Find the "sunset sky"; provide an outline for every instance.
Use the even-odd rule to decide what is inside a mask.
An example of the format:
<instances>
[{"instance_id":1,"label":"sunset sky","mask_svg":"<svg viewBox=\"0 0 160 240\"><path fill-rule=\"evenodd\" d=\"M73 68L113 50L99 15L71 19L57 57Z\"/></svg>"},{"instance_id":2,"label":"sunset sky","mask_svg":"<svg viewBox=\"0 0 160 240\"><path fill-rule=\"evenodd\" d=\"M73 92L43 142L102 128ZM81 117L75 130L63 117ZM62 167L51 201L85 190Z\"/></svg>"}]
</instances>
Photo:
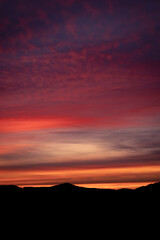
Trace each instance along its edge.
<instances>
[{"instance_id":1,"label":"sunset sky","mask_svg":"<svg viewBox=\"0 0 160 240\"><path fill-rule=\"evenodd\" d=\"M132 188L160 180L160 1L156 0L51 0L0 0L0 184L15 184L19 186L48 186L68 182L81 186L111 188L128 187Z\"/></svg>"}]
</instances>

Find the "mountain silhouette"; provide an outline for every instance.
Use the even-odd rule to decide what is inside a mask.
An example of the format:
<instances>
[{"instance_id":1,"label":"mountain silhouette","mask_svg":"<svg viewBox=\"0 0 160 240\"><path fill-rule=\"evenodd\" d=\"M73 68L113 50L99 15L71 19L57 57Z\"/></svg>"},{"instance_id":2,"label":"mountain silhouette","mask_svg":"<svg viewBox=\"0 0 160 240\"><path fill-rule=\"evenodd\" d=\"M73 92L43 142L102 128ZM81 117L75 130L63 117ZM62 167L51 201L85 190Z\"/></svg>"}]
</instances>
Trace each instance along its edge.
<instances>
[{"instance_id":1,"label":"mountain silhouette","mask_svg":"<svg viewBox=\"0 0 160 240\"><path fill-rule=\"evenodd\" d=\"M51 188L57 191L66 191L64 192L69 191L76 191L81 188L70 183L61 183L63 184L56 185Z\"/></svg>"},{"instance_id":2,"label":"mountain silhouette","mask_svg":"<svg viewBox=\"0 0 160 240\"><path fill-rule=\"evenodd\" d=\"M0 194L1 198L10 197L10 196L14 197L19 196L25 196L27 197L33 195L33 197L40 196L43 198L52 197L57 198L61 196L63 197L65 196L70 197L77 196L81 198L82 197L90 197L98 198L98 199L102 198L102 200L118 198L120 199L122 198L126 198L131 197L135 199L139 197L141 198L141 199L146 197L151 199L154 197L159 196L160 190L160 182L155 183L151 184L144 186L134 189L126 189L128 188L115 190L116 189L108 189L88 188L82 187L69 183L64 183L49 187L27 187L21 188L15 185L0 185Z\"/></svg>"},{"instance_id":3,"label":"mountain silhouette","mask_svg":"<svg viewBox=\"0 0 160 240\"><path fill-rule=\"evenodd\" d=\"M155 182L157 183L153 183L146 186L142 186L136 189L135 190L135 191L139 191L143 192L147 191L145 192L154 192L154 193L159 191L160 189L160 182Z\"/></svg>"},{"instance_id":4,"label":"mountain silhouette","mask_svg":"<svg viewBox=\"0 0 160 240\"><path fill-rule=\"evenodd\" d=\"M13 193L18 191L22 191L21 190L18 186L14 185L0 185L0 194L5 193Z\"/></svg>"},{"instance_id":5,"label":"mountain silhouette","mask_svg":"<svg viewBox=\"0 0 160 240\"><path fill-rule=\"evenodd\" d=\"M49 187L27 187L21 188L15 185L0 185L0 194L11 193L11 194L15 193L36 192L34 193L39 192L45 193L48 192L65 192L69 191L76 192L84 192L106 193L110 194L112 193L125 194L134 193L132 194L141 193L155 193L159 194L160 188L160 182L155 182L157 183L153 183L146 186L142 186L138 188L134 189L131 189L125 188L114 190L116 189L110 189L90 188L82 187L69 183L64 183L56 185Z\"/></svg>"},{"instance_id":6,"label":"mountain silhouette","mask_svg":"<svg viewBox=\"0 0 160 240\"><path fill-rule=\"evenodd\" d=\"M135 189L121 189L117 190L111 189L101 189L80 187L69 183L65 183L49 187L26 187L22 188L12 185L4 186L0 186L0 205L5 215L11 213L15 216L18 215L22 217L35 215L45 219L49 216L61 218L59 216L72 216L73 220L76 216L84 221L93 221L95 217L105 219L112 219L112 221L121 216L126 219L137 219L137 216L140 216L140 219L145 219L145 216L151 215L154 219L154 213L159 214L159 204L160 186L160 182L152 184Z\"/></svg>"}]
</instances>

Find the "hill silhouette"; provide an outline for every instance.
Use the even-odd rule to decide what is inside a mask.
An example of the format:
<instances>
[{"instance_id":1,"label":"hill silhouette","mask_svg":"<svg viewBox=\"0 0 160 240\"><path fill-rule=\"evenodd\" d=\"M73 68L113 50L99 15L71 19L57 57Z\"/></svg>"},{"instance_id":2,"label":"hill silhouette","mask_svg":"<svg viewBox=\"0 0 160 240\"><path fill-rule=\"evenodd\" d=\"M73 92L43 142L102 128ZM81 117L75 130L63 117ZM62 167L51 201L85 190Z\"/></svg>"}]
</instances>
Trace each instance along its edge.
<instances>
[{"instance_id":1,"label":"hill silhouette","mask_svg":"<svg viewBox=\"0 0 160 240\"><path fill-rule=\"evenodd\" d=\"M29 196L33 195L33 197L40 196L43 198L52 197L57 198L62 196L69 197L76 197L74 196L83 197L89 197L89 196L97 198L102 198L106 200L112 198L123 198L129 197L136 198L140 197L142 198L147 197L147 199L151 198L150 199L158 197L160 192L160 182L155 183L151 184L144 186L134 189L130 189L124 188L116 190L114 189L109 189L87 188L74 185L70 183L64 183L57 185L49 187L27 187L21 188L15 185L0 185L0 193L1 199L12 196L12 197Z\"/></svg>"},{"instance_id":2,"label":"hill silhouette","mask_svg":"<svg viewBox=\"0 0 160 240\"><path fill-rule=\"evenodd\" d=\"M154 183L134 189L123 188L119 189L112 189L94 188L88 188L79 186L69 183L64 183L56 185L49 187L24 187L22 188L15 185L0 185L0 194L9 193L15 193L20 192L18 193L31 192L71 192L69 191L76 192L83 192L88 193L86 192L92 193L90 192L101 193L109 193L113 192L122 193L156 193L160 191L160 182L155 182L157 183Z\"/></svg>"},{"instance_id":3,"label":"hill silhouette","mask_svg":"<svg viewBox=\"0 0 160 240\"><path fill-rule=\"evenodd\" d=\"M140 222L148 219L149 215L153 221L155 213L159 216L159 204L160 186L160 182L152 184L135 189L121 189L117 190L111 189L101 189L80 187L69 183L65 183L49 187L26 187L22 188L12 185L4 186L0 186L0 204L4 217L13 215L14 216L19 216L20 219L30 218L30 216L35 216L37 221L49 218L60 219L68 217L72 217L72 222L74 225L74 219L81 219L86 222L94 222L95 219L105 219L108 223L117 219L119 219L118 226L121 221L120 219L122 216L126 224L130 224L127 219L135 219Z\"/></svg>"}]
</instances>

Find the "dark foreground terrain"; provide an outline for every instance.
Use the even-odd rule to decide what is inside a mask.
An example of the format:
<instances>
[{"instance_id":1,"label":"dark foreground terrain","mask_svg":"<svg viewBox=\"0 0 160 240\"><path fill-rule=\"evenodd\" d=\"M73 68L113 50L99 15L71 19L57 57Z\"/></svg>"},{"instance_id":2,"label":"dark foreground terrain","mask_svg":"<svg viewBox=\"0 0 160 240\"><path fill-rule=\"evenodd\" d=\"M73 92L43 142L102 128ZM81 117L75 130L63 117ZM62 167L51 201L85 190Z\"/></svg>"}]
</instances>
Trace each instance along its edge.
<instances>
[{"instance_id":1,"label":"dark foreground terrain","mask_svg":"<svg viewBox=\"0 0 160 240\"><path fill-rule=\"evenodd\" d=\"M148 205L158 206L160 198L160 182L155 183L132 190L133 189L118 189L120 190L107 189L85 188L76 186L69 183L66 183L50 187L28 187L20 188L14 185L0 186L0 201L4 203L13 204L17 205L19 203L23 207L22 203L27 205L32 204L42 205L46 204L46 207L50 205L53 206L58 206L58 204L72 206L78 206L87 205L94 207L106 207L119 206L117 207L123 206L123 207L127 205L128 207L136 205Z\"/></svg>"},{"instance_id":2,"label":"dark foreground terrain","mask_svg":"<svg viewBox=\"0 0 160 240\"><path fill-rule=\"evenodd\" d=\"M74 235L74 239L77 239L80 233L86 234L87 231L94 237L96 231L98 226L98 237L95 239L103 239L99 236L103 229L106 235L109 230L113 240L115 236L123 236L127 234L127 239L131 239L135 232L142 232L142 240L145 232L146 236L150 230L152 234L159 228L160 200L160 182L143 187L138 188L134 190L128 189L113 190L105 189L91 189L79 187L68 183L66 183L51 187L31 188L30 187L20 188L16 186L0 186L0 211L2 223L7 229L6 234L10 234L9 226L14 226L13 233L18 229L24 228L23 233L23 237L31 228L41 236L41 231L45 228L45 234L51 231L50 236L58 230L58 234L63 236L67 233L67 236ZM45 235L44 239L48 239ZM155 230L153 231L153 226Z\"/></svg>"}]
</instances>

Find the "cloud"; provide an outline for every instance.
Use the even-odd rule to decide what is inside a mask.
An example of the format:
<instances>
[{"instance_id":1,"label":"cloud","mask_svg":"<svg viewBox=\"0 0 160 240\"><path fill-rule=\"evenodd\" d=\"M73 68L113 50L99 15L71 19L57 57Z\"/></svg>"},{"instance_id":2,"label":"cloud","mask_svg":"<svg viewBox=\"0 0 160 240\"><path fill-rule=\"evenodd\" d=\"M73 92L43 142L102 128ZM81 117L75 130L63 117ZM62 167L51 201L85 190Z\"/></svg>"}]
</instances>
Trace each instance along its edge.
<instances>
[{"instance_id":1,"label":"cloud","mask_svg":"<svg viewBox=\"0 0 160 240\"><path fill-rule=\"evenodd\" d=\"M134 165L140 164L152 164L152 162L158 162L158 151L160 147L159 142L160 142L159 135L159 128L142 128L108 129L102 128L98 129L92 128L66 128L55 128L51 127L51 129L47 128L41 129L33 129L24 131L10 132L1 134L4 140L0 142L2 147L1 160L13 159L14 161L18 161L21 157L21 165L24 159L28 159L28 164L34 164L35 161L38 164L43 165L43 161L54 166L66 163L65 165L70 164L76 165L76 166L85 164L85 163L91 167L91 165L112 166L119 164ZM14 146L12 142L16 140L17 145Z\"/></svg>"},{"instance_id":2,"label":"cloud","mask_svg":"<svg viewBox=\"0 0 160 240\"><path fill-rule=\"evenodd\" d=\"M2 167L1 172L2 176L7 173L4 178L0 181L8 185L12 180L12 183L21 185L26 184L32 184L30 185L39 184L47 184L51 185L68 181L76 184L89 183L119 183L123 183L142 182L148 182L159 181L159 165L155 165L141 166L142 165L134 166L126 166L128 165L117 167L108 167L96 165L94 166L84 166L82 165L77 167L72 165L66 167L65 162L64 165L60 165L58 167L54 165L36 165L38 166L33 165L27 166L7 167Z\"/></svg>"},{"instance_id":3,"label":"cloud","mask_svg":"<svg viewBox=\"0 0 160 240\"><path fill-rule=\"evenodd\" d=\"M138 159L140 163L149 164L153 161L158 162L159 140L158 133L160 115L159 74L159 1L137 1L128 2L120 1L91 0L81 1L48 0L22 1L12 1L6 0L0 2L0 30L1 34L0 39L0 103L0 130L5 139L9 151L2 154L3 162L17 162L17 166L23 162L28 161L28 165L32 166L29 159L33 159L33 165L39 162L38 157L47 166L52 163L54 168L57 161L61 160L62 166L66 161L72 169L71 158L75 158L80 167L85 160L91 169L92 162L102 165L101 160L108 162L110 158L113 165L117 162L122 164L137 163ZM11 142L14 138L15 142L22 140L25 145L27 141L34 144L35 149L17 149ZM136 162L136 154L138 150L138 154ZM45 161L41 156L46 157Z\"/></svg>"}]
</instances>

